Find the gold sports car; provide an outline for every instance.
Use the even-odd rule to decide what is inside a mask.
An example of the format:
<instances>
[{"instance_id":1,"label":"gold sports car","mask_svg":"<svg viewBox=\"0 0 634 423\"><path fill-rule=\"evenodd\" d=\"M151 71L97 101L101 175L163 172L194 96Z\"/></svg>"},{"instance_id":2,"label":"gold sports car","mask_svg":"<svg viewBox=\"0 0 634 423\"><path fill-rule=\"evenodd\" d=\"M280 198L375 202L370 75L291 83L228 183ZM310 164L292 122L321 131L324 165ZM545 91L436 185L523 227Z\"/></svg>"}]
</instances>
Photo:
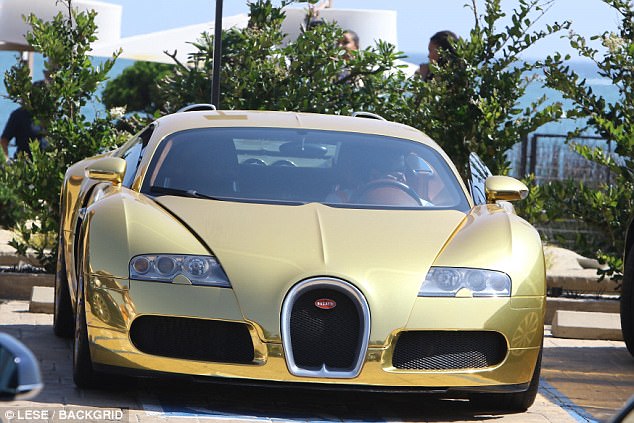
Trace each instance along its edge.
<instances>
[{"instance_id":1,"label":"gold sports car","mask_svg":"<svg viewBox=\"0 0 634 423\"><path fill-rule=\"evenodd\" d=\"M218 111L202 108L161 117L115 151L76 163L67 170L61 194L61 224L55 303L55 333L74 338L73 363L75 383L80 387L97 386L104 371L137 374L181 374L227 382L275 384L279 386L384 391L440 392L492 403L497 409L524 410L535 400L539 378L545 304L545 270L541 241L535 229L515 214L509 201L525 198L527 187L507 176L489 176L474 156L469 190L449 158L433 140L415 129L366 113L344 116L258 111Z\"/></svg>"}]
</instances>

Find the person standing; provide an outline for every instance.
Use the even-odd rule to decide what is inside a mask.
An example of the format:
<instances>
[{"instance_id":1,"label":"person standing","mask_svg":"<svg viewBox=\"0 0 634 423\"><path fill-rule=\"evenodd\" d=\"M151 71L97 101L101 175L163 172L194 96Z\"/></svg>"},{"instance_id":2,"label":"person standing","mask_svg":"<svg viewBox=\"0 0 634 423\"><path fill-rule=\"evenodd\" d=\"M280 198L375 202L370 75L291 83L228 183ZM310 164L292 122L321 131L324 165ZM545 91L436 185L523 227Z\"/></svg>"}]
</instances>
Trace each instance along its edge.
<instances>
[{"instance_id":1,"label":"person standing","mask_svg":"<svg viewBox=\"0 0 634 423\"><path fill-rule=\"evenodd\" d=\"M347 30L343 32L343 36L339 43L340 47L342 47L345 51L343 59L346 64L344 68L339 74L337 80L339 82L345 81L346 82L354 82L350 79L351 75L351 71L347 66L347 62L352 58L353 54L359 50L359 38L355 31Z\"/></svg>"},{"instance_id":2,"label":"person standing","mask_svg":"<svg viewBox=\"0 0 634 423\"><path fill-rule=\"evenodd\" d=\"M433 79L434 75L431 73L429 65L431 63L442 65L455 56L455 51L454 42L459 38L452 31L444 30L436 33L431 37L428 46L428 52L429 63L424 63L420 64L419 68L416 72L422 79L428 81Z\"/></svg>"},{"instance_id":3,"label":"person standing","mask_svg":"<svg viewBox=\"0 0 634 423\"><path fill-rule=\"evenodd\" d=\"M355 31L349 30L344 31L342 41L341 39L340 44L347 52L346 56L346 60L350 58L353 51L359 51L359 37Z\"/></svg>"},{"instance_id":4,"label":"person standing","mask_svg":"<svg viewBox=\"0 0 634 423\"><path fill-rule=\"evenodd\" d=\"M34 140L39 140L41 143L42 132L40 127L34 123L32 115L30 111L23 107L20 107L12 112L0 137L0 143L7 160L9 159L8 148L9 143L14 137L16 141L16 155L21 153L31 158L31 151L29 143Z\"/></svg>"}]
</instances>

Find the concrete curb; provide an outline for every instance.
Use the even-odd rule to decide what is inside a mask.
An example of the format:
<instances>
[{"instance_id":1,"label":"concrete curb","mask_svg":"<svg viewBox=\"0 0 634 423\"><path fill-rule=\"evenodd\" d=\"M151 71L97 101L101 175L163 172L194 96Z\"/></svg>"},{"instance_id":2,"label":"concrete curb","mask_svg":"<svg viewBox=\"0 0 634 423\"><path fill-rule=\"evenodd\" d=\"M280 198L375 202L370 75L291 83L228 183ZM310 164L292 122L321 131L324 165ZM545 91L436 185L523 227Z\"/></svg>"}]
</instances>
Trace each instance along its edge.
<instances>
[{"instance_id":1,"label":"concrete curb","mask_svg":"<svg viewBox=\"0 0 634 423\"><path fill-rule=\"evenodd\" d=\"M558 310L555 314L551 329L551 333L554 337L563 338L622 341L623 339L620 322L620 315L615 313L587 312Z\"/></svg>"},{"instance_id":2,"label":"concrete curb","mask_svg":"<svg viewBox=\"0 0 634 423\"><path fill-rule=\"evenodd\" d=\"M0 266L17 266L24 263L29 264L33 266L39 266L39 262L34 255L21 256L17 255L13 252L8 252L0 251Z\"/></svg>"},{"instance_id":3,"label":"concrete curb","mask_svg":"<svg viewBox=\"0 0 634 423\"><path fill-rule=\"evenodd\" d=\"M557 288L569 291L593 294L607 294L618 295L620 291L617 289L618 283L607 278L599 282L599 276L590 271L585 270L583 271L570 271L570 274L555 274L547 275L546 281L548 289ZM576 275L573 273L580 273Z\"/></svg>"},{"instance_id":4,"label":"concrete curb","mask_svg":"<svg viewBox=\"0 0 634 423\"><path fill-rule=\"evenodd\" d=\"M55 279L53 274L12 273L3 272L0 275L0 298L5 299L26 300L30 300L31 298L33 287L37 286L48 287L54 287Z\"/></svg>"},{"instance_id":5,"label":"concrete curb","mask_svg":"<svg viewBox=\"0 0 634 423\"><path fill-rule=\"evenodd\" d=\"M545 319L545 324L552 324L557 310L568 311L591 312L612 313L620 314L620 302L617 300L591 299L574 299L554 297L547 297L547 305Z\"/></svg>"},{"instance_id":6,"label":"concrete curb","mask_svg":"<svg viewBox=\"0 0 634 423\"><path fill-rule=\"evenodd\" d=\"M32 288L32 293L31 300L29 306L29 312L36 313L54 314L54 287L46 287L36 286Z\"/></svg>"}]
</instances>

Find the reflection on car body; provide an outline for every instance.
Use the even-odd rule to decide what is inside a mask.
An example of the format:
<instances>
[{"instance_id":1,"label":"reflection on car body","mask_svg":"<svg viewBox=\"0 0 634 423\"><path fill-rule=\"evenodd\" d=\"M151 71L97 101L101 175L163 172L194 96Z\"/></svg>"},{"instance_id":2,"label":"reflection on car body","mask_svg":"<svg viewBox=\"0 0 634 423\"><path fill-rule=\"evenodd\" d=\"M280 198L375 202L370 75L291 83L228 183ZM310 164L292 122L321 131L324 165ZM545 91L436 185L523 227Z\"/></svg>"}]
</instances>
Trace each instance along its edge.
<instances>
[{"instance_id":1,"label":"reflection on car body","mask_svg":"<svg viewBox=\"0 0 634 423\"><path fill-rule=\"evenodd\" d=\"M352 389L441 391L494 402L495 407L522 410L532 404L538 387L545 299L545 277L542 247L537 231L497 201L522 199L527 187L512 178L496 176L484 180L485 204L476 204L448 157L432 139L409 127L381 120L284 112L194 111L164 116L111 153L79 162L67 170L62 195L62 234L59 251L55 322L56 334L74 336L74 380L80 386L98 386L101 371L164 372L223 378L228 381L254 381Z\"/></svg>"}]
</instances>

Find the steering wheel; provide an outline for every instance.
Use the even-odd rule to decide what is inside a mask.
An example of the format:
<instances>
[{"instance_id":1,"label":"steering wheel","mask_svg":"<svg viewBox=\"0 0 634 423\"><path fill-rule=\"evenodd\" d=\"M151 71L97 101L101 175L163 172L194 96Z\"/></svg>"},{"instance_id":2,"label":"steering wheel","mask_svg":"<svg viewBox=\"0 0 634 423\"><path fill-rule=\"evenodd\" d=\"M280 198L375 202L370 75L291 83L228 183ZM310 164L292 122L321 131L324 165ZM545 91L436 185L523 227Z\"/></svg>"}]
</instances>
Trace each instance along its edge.
<instances>
[{"instance_id":1,"label":"steering wheel","mask_svg":"<svg viewBox=\"0 0 634 423\"><path fill-rule=\"evenodd\" d=\"M266 166L266 163L262 160L258 158L248 158L241 163L247 165Z\"/></svg>"},{"instance_id":2,"label":"steering wheel","mask_svg":"<svg viewBox=\"0 0 634 423\"><path fill-rule=\"evenodd\" d=\"M296 167L296 164L289 160L285 160L279 160L272 163L271 166L281 166L292 167Z\"/></svg>"},{"instance_id":3,"label":"steering wheel","mask_svg":"<svg viewBox=\"0 0 634 423\"><path fill-rule=\"evenodd\" d=\"M422 207L424 205L422 200L416 191L404 183L391 179L380 179L369 182L357 190L353 195L351 199L353 203L360 200L365 195L373 190L381 188L394 188L404 192L416 201L417 205Z\"/></svg>"}]
</instances>

